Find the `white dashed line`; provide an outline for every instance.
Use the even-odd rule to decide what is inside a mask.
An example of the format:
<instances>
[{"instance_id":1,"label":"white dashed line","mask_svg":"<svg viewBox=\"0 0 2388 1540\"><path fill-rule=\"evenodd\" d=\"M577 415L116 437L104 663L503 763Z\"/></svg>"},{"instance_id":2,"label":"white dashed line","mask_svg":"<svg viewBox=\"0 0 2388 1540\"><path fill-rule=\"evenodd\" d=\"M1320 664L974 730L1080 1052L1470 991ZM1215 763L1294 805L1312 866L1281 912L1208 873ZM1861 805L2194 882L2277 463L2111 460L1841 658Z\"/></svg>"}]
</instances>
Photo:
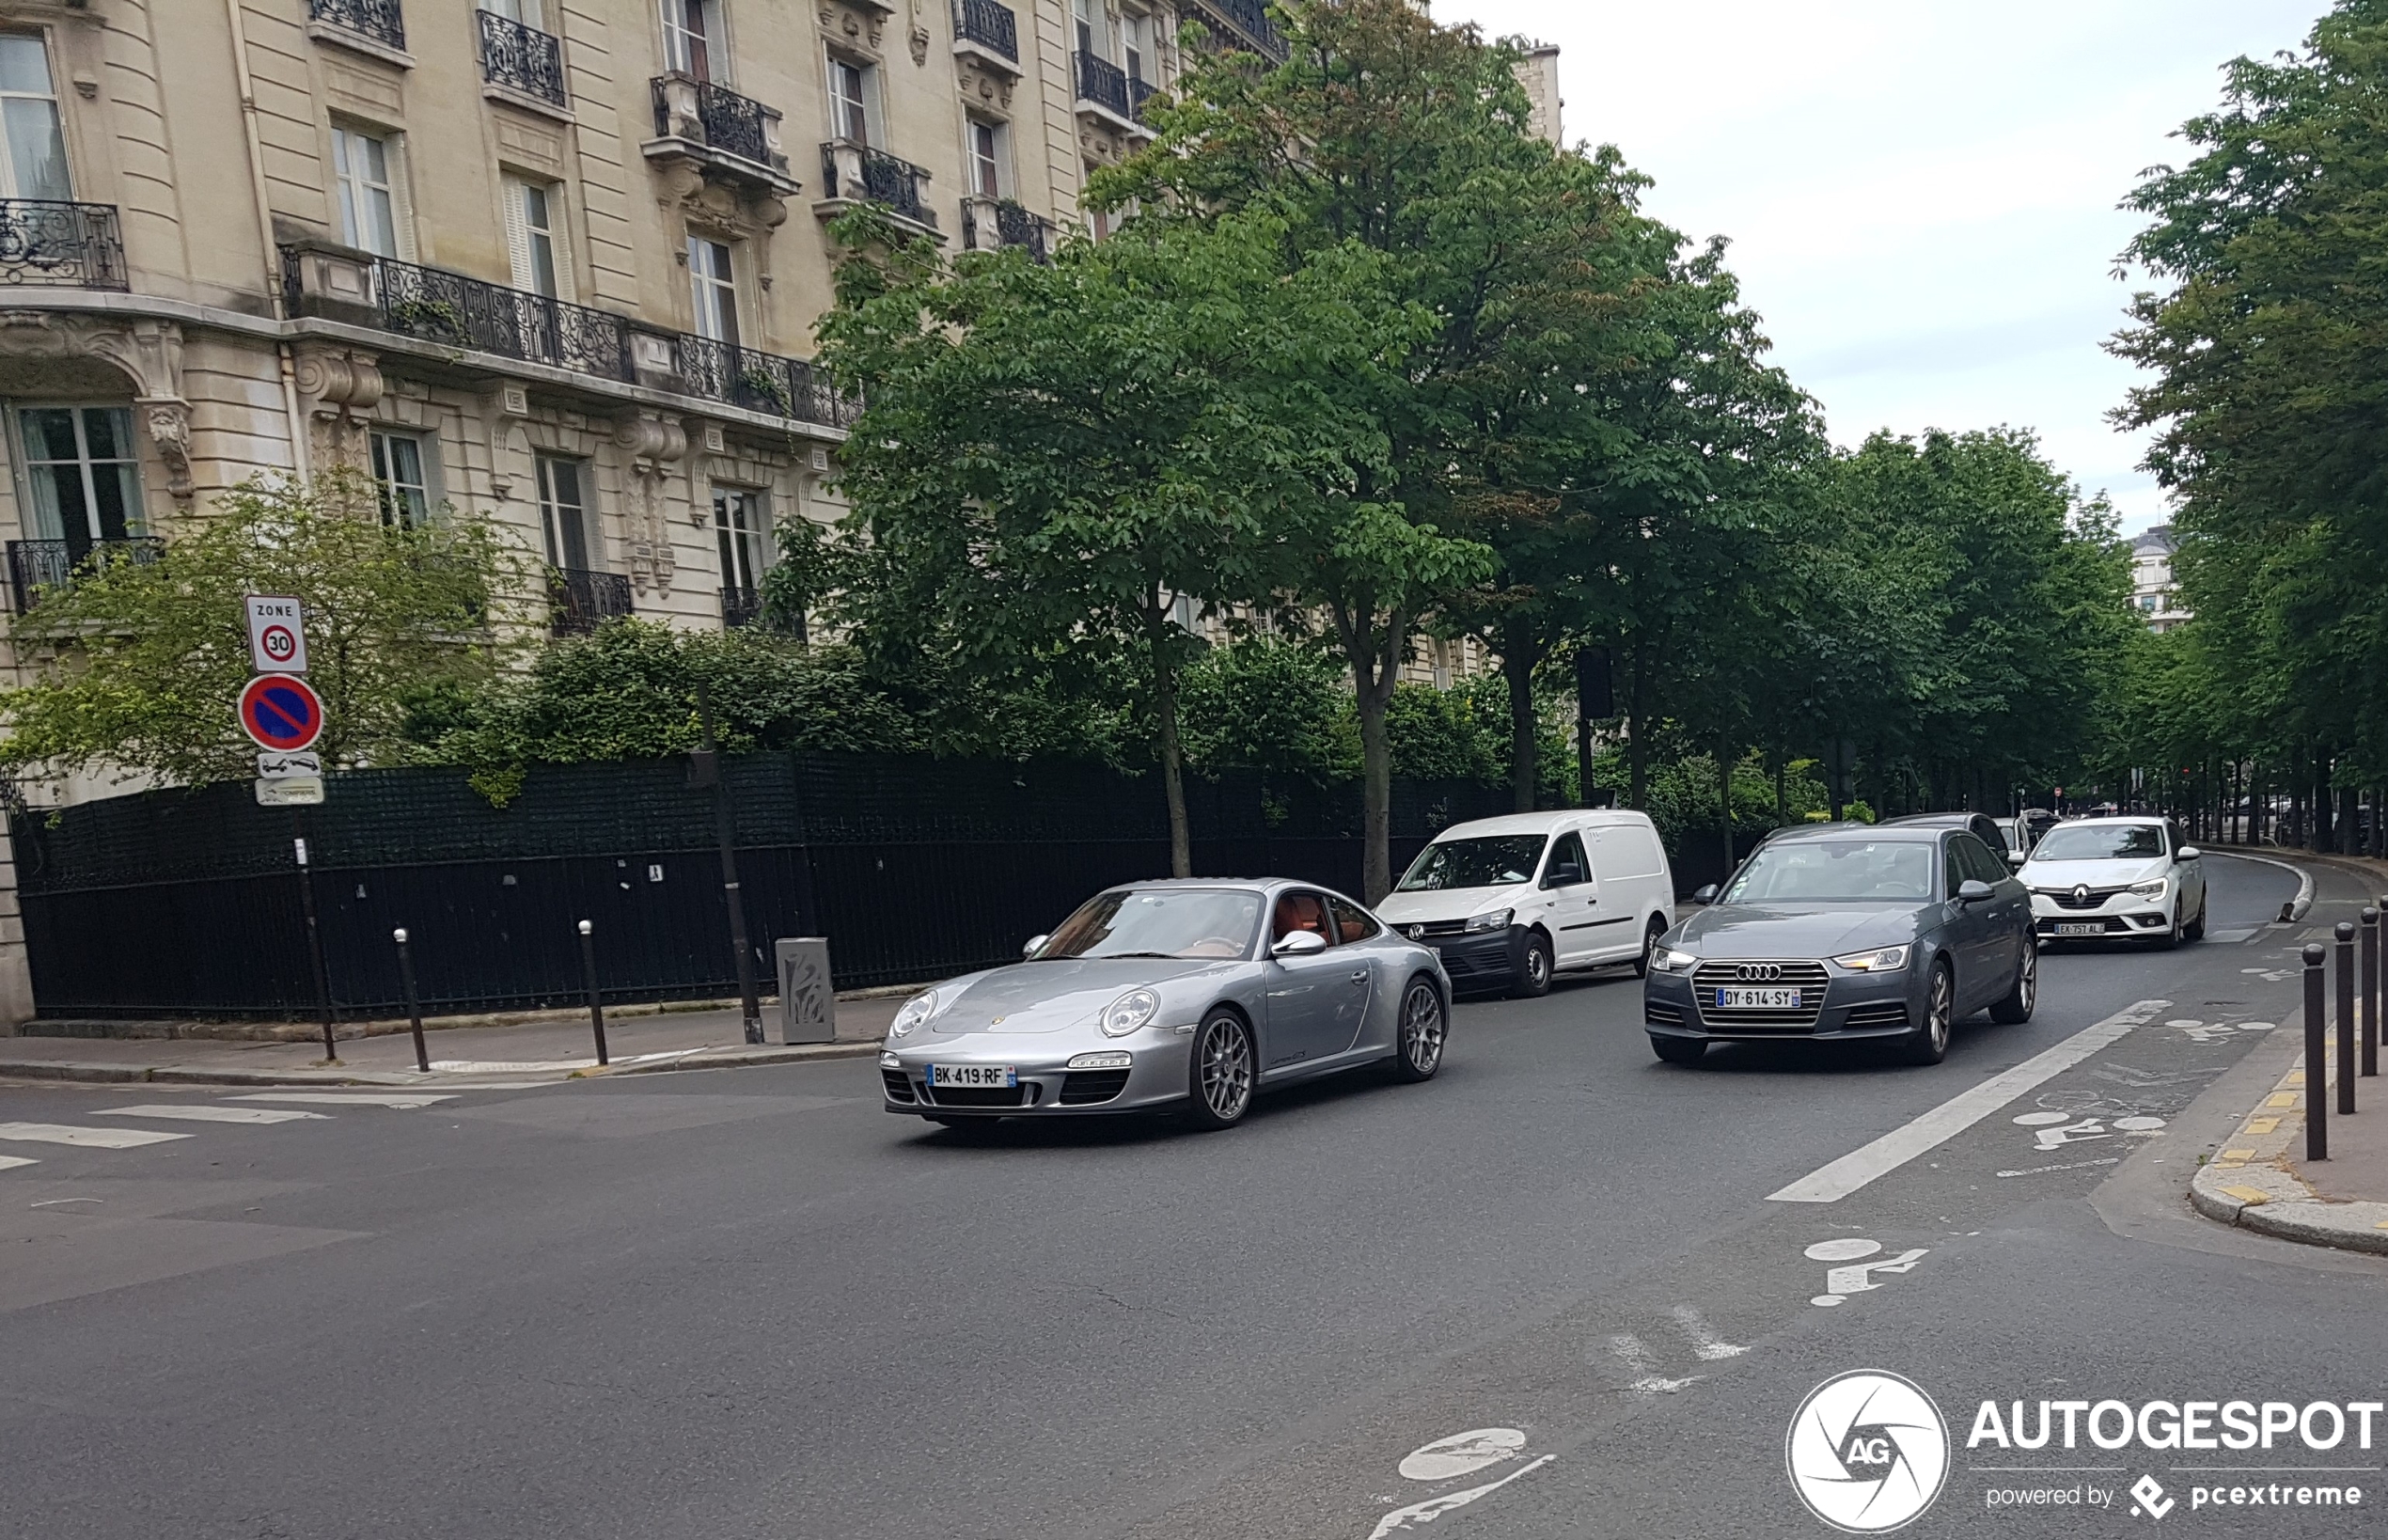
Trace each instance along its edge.
<instances>
[{"instance_id":1,"label":"white dashed line","mask_svg":"<svg viewBox=\"0 0 2388 1540\"><path fill-rule=\"evenodd\" d=\"M331 1106L367 1106L401 1109L417 1109L457 1097L452 1093L298 1092L261 1092L238 1095L228 1099L242 1102L267 1102Z\"/></svg>"},{"instance_id":2,"label":"white dashed line","mask_svg":"<svg viewBox=\"0 0 2388 1540\"><path fill-rule=\"evenodd\" d=\"M0 1140L39 1142L108 1149L125 1149L186 1139L192 1135L129 1128L93 1128L33 1123L0 1123Z\"/></svg>"},{"instance_id":3,"label":"white dashed line","mask_svg":"<svg viewBox=\"0 0 2388 1540\"><path fill-rule=\"evenodd\" d=\"M0 1170L4 1170L39 1164L38 1160L26 1157L9 1156L0 1155Z\"/></svg>"},{"instance_id":4,"label":"white dashed line","mask_svg":"<svg viewBox=\"0 0 2388 1540\"><path fill-rule=\"evenodd\" d=\"M92 1115L228 1124L266 1124L303 1120L325 1120L328 1115L300 1110L259 1108L238 1108L200 1105L143 1105L97 1110Z\"/></svg>"}]
</instances>

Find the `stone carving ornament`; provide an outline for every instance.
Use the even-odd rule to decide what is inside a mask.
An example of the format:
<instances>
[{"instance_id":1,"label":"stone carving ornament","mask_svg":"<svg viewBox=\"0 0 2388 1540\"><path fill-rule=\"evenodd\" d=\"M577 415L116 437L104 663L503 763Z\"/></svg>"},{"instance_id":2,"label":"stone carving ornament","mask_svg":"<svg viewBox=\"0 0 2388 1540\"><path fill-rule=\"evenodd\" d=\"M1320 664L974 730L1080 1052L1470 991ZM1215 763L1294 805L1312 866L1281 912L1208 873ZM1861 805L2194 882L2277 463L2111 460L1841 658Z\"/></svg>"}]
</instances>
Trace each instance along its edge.
<instances>
[{"instance_id":1,"label":"stone carving ornament","mask_svg":"<svg viewBox=\"0 0 2388 1540\"><path fill-rule=\"evenodd\" d=\"M192 497L190 408L182 393L182 334L178 323L150 318L114 319L37 309L0 311L0 354L24 357L87 357L112 366L131 384L138 416L168 473L168 491L179 501Z\"/></svg>"}]
</instances>

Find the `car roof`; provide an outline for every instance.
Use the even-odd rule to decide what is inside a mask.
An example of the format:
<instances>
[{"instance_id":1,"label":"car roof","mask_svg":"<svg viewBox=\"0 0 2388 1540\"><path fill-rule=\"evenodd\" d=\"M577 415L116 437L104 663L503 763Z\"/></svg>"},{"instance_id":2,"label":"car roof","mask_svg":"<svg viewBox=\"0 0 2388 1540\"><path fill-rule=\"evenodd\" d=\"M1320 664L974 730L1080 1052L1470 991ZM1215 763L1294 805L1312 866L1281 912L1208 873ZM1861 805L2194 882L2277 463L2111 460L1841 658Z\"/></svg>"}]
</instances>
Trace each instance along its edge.
<instances>
[{"instance_id":1,"label":"car roof","mask_svg":"<svg viewBox=\"0 0 2388 1540\"><path fill-rule=\"evenodd\" d=\"M1921 843L1936 839L1941 829L1909 825L1904 827L1894 824L1870 825L1857 823L1845 823L1786 827L1777 831L1767 843L1807 842L1847 840L1855 834L1871 839Z\"/></svg>"},{"instance_id":2,"label":"car roof","mask_svg":"<svg viewBox=\"0 0 2388 1540\"><path fill-rule=\"evenodd\" d=\"M2080 824L2096 822L2113 824L2140 824L2162 826L2170 821L2165 816L2155 814L2131 814L2116 813L2082 815L2063 820L2063 824Z\"/></svg>"},{"instance_id":3,"label":"car roof","mask_svg":"<svg viewBox=\"0 0 2388 1540\"><path fill-rule=\"evenodd\" d=\"M1986 819L1996 824L2000 820L1996 815L1975 812L1936 812L1907 815L1886 820L1879 826L1910 825L1962 829L1970 827L1974 819Z\"/></svg>"},{"instance_id":4,"label":"car roof","mask_svg":"<svg viewBox=\"0 0 2388 1540\"><path fill-rule=\"evenodd\" d=\"M1647 814L1632 809L1575 809L1504 815L1455 824L1438 832L1434 838L1437 842L1449 839L1547 834L1561 828L1602 825L1642 825L1649 822Z\"/></svg>"}]
</instances>

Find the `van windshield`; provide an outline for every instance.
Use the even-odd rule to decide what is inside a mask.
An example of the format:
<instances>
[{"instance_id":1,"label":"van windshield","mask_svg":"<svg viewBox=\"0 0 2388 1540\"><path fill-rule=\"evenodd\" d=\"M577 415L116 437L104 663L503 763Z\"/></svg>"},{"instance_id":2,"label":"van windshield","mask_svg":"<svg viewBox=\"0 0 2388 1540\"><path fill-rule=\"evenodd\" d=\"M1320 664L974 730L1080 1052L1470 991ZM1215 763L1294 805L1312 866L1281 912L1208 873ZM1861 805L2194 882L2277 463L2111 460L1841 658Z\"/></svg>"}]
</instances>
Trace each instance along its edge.
<instances>
[{"instance_id":1,"label":"van windshield","mask_svg":"<svg viewBox=\"0 0 2388 1540\"><path fill-rule=\"evenodd\" d=\"M1539 834L1453 840L1431 844L1417 857L1398 886L1399 892L1512 886L1531 880L1541 857L1547 837Z\"/></svg>"}]
</instances>

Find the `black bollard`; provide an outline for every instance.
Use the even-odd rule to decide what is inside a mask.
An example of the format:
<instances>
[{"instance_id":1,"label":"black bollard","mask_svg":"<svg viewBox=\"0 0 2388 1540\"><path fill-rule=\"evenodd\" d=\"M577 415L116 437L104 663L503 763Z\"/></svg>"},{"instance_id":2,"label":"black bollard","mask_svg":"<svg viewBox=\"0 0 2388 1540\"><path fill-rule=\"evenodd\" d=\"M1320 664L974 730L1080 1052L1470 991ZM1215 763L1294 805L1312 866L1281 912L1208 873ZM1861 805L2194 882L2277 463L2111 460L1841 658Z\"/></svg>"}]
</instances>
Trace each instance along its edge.
<instances>
[{"instance_id":1,"label":"black bollard","mask_svg":"<svg viewBox=\"0 0 2388 1540\"><path fill-rule=\"evenodd\" d=\"M2378 1072L2378 1051L2380 1035L2380 909L2366 906L2362 912L2362 976L2361 1073L2365 1076L2376 1076Z\"/></svg>"},{"instance_id":2,"label":"black bollard","mask_svg":"<svg viewBox=\"0 0 2388 1540\"><path fill-rule=\"evenodd\" d=\"M2319 943L2309 943L2303 948L2304 980L2303 1034L2304 1040L2306 1133L2306 1159L2316 1161L2328 1159L2327 1132L2328 1104L2327 1087L2326 986L2322 968L2327 953Z\"/></svg>"},{"instance_id":3,"label":"black bollard","mask_svg":"<svg viewBox=\"0 0 2388 1540\"><path fill-rule=\"evenodd\" d=\"M430 1066L416 979L411 958L408 931L399 927L393 933L398 953L403 994L408 1012L419 1072L429 1075Z\"/></svg>"},{"instance_id":4,"label":"black bollard","mask_svg":"<svg viewBox=\"0 0 2388 1540\"><path fill-rule=\"evenodd\" d=\"M2355 1098L2357 1022L2355 994L2355 925L2342 920L2334 927L2337 1016L2337 1067L2336 1111L2342 1115L2352 1115L2356 1110Z\"/></svg>"},{"instance_id":5,"label":"black bollard","mask_svg":"<svg viewBox=\"0 0 2388 1540\"><path fill-rule=\"evenodd\" d=\"M598 1064L603 1067L609 1063L593 942L593 926L591 921L585 919L578 922L586 985Z\"/></svg>"}]
</instances>

